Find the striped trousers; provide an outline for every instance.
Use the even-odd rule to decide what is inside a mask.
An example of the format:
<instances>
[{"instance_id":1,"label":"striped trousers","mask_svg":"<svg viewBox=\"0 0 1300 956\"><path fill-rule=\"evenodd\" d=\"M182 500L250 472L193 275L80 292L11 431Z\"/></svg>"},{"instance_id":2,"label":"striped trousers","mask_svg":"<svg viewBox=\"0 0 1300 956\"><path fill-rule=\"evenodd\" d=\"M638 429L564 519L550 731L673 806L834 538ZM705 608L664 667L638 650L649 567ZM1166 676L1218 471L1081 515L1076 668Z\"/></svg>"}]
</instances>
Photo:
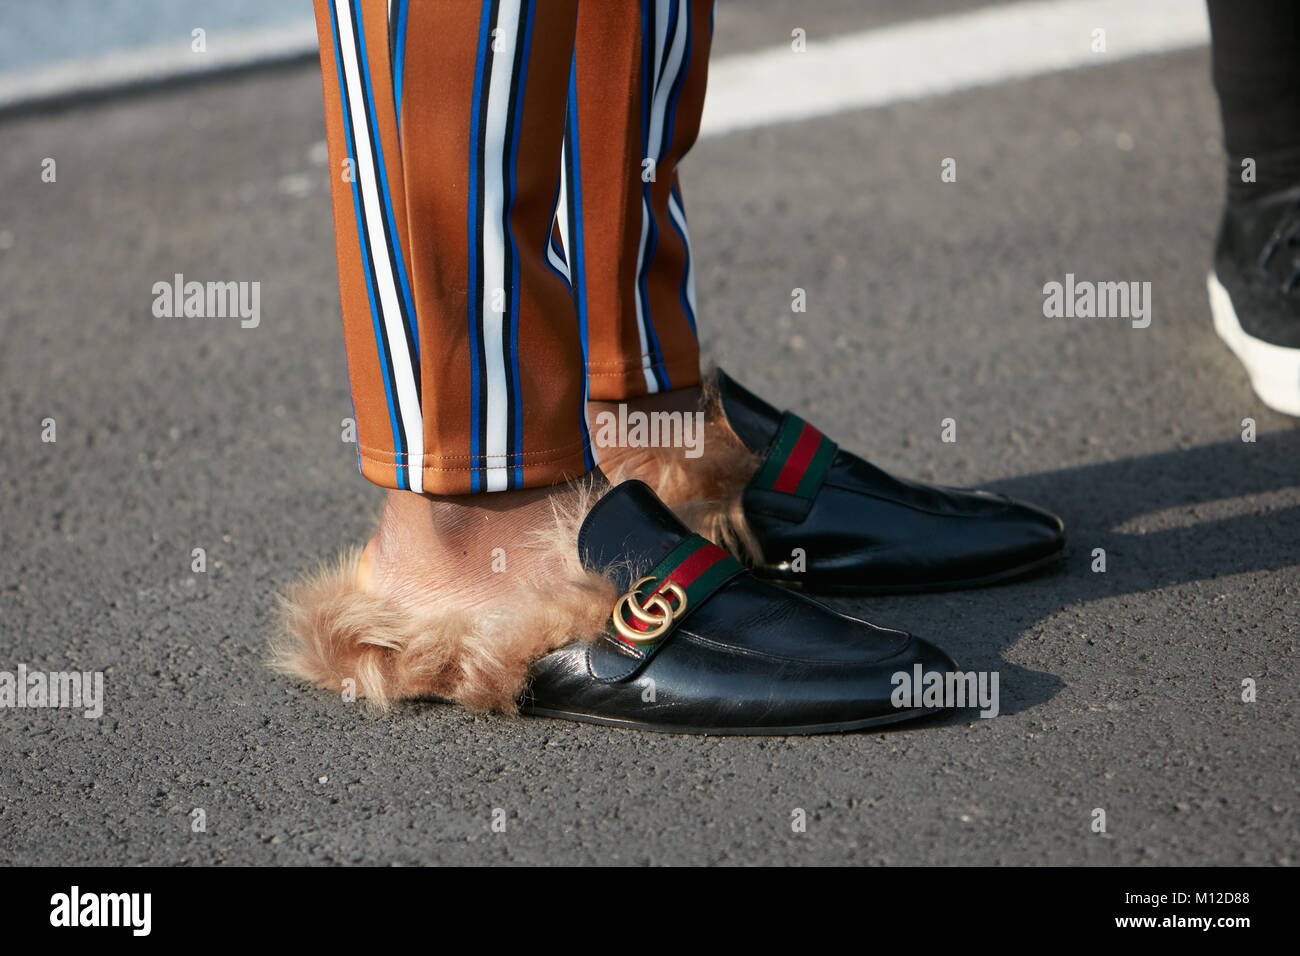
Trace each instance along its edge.
<instances>
[{"instance_id":1,"label":"striped trousers","mask_svg":"<svg viewBox=\"0 0 1300 956\"><path fill-rule=\"evenodd\" d=\"M694 272L676 165L696 139L704 97L713 0L314 0L321 56L342 312L362 474L380 486L437 494L461 494L547 485L584 474L595 464L585 416L586 398L617 400L700 383Z\"/></svg>"}]
</instances>

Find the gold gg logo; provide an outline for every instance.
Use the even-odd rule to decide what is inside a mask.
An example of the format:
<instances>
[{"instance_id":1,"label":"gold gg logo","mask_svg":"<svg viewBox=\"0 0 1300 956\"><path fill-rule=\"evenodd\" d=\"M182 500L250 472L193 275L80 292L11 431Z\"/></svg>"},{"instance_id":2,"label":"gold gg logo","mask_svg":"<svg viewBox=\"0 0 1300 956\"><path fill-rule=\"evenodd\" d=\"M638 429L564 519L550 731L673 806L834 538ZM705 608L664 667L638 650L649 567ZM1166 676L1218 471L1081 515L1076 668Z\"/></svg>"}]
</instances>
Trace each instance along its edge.
<instances>
[{"instance_id":1,"label":"gold gg logo","mask_svg":"<svg viewBox=\"0 0 1300 956\"><path fill-rule=\"evenodd\" d=\"M613 625L620 636L630 643L636 645L654 642L671 626L672 622L684 614L687 606L687 596L685 590L674 582L665 583L644 600L640 592L645 585L656 580L651 574L636 581L630 590L619 598L614 607L611 617ZM642 626L633 626L633 620ZM670 599L675 599L675 606Z\"/></svg>"}]
</instances>

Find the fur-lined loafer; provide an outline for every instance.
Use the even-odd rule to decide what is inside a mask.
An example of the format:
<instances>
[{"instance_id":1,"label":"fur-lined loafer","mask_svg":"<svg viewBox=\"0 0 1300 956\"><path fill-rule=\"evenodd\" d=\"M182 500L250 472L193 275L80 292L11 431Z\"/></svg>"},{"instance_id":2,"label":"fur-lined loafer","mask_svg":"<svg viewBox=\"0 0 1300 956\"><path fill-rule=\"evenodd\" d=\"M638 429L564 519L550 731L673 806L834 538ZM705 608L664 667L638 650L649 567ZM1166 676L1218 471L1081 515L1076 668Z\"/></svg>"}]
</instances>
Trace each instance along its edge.
<instances>
[{"instance_id":1,"label":"fur-lined loafer","mask_svg":"<svg viewBox=\"0 0 1300 956\"><path fill-rule=\"evenodd\" d=\"M956 665L943 651L902 631L882 628L841 614L813 600L759 580L731 554L688 529L642 481L632 480L616 486L592 507L578 533L578 551L586 567L612 578L618 595L603 631L594 640L569 643L535 660L520 708L527 713L644 730L709 734L801 734L848 731L936 713L895 693L903 674L956 672Z\"/></svg>"},{"instance_id":2,"label":"fur-lined loafer","mask_svg":"<svg viewBox=\"0 0 1300 956\"><path fill-rule=\"evenodd\" d=\"M762 461L741 494L743 516L748 528L754 574L783 584L822 594L871 594L978 587L1021 577L1056 562L1063 555L1066 541L1063 521L1044 510L1001 495L931 485L895 478L842 448L794 413L781 413L718 369L717 388L722 414L737 438Z\"/></svg>"}]
</instances>

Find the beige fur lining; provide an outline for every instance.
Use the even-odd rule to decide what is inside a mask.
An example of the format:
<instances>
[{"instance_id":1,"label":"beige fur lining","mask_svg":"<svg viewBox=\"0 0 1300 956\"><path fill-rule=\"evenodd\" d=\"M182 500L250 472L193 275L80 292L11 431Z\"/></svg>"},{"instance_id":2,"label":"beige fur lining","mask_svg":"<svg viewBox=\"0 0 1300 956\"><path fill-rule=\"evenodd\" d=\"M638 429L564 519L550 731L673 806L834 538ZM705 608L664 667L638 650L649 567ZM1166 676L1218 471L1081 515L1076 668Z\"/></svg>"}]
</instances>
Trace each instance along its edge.
<instances>
[{"instance_id":1,"label":"beige fur lining","mask_svg":"<svg viewBox=\"0 0 1300 956\"><path fill-rule=\"evenodd\" d=\"M577 551L577 531L595 495L589 492L571 513L557 513L555 532L539 537L534 546L554 550L555 574L545 586L520 584L487 612L433 606L416 612L356 586L356 575L361 549L352 549L297 583L280 600L280 624L272 645L272 667L324 689L343 691L346 678L355 681L355 694L384 709L394 699L438 697L457 701L470 709L515 712L532 660L572 641L592 641L602 632L617 596L614 584L604 576L583 570Z\"/></svg>"}]
</instances>

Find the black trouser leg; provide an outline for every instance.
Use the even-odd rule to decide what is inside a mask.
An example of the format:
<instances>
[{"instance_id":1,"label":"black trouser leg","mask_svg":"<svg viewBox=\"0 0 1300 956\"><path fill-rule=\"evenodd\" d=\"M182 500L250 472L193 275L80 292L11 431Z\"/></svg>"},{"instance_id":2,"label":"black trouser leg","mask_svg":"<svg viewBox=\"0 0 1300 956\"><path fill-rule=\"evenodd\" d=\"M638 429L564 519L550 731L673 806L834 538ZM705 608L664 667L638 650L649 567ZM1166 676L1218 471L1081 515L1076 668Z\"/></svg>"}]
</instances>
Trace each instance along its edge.
<instances>
[{"instance_id":1,"label":"black trouser leg","mask_svg":"<svg viewBox=\"0 0 1300 956\"><path fill-rule=\"evenodd\" d=\"M1230 201L1244 201L1300 185L1300 3L1295 0L1207 0L1212 31L1213 77L1220 103L1228 163L1227 181ZM1242 181L1243 160L1255 160L1255 183Z\"/></svg>"}]
</instances>

